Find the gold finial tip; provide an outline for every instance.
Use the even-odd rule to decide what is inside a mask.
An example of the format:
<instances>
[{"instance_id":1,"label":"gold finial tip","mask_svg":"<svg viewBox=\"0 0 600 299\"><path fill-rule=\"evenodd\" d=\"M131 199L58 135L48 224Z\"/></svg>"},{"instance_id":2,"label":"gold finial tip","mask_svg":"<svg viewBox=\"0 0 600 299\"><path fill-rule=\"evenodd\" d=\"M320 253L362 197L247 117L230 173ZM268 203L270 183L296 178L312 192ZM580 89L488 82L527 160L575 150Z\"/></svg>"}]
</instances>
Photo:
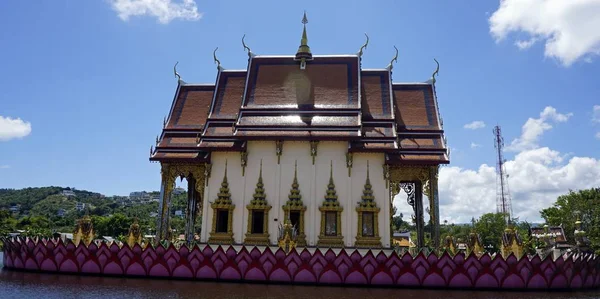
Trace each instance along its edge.
<instances>
[{"instance_id":1,"label":"gold finial tip","mask_svg":"<svg viewBox=\"0 0 600 299\"><path fill-rule=\"evenodd\" d=\"M308 22L307 16L306 15L306 11L304 11L304 13L302 21L303 24L307 24Z\"/></svg>"}]
</instances>

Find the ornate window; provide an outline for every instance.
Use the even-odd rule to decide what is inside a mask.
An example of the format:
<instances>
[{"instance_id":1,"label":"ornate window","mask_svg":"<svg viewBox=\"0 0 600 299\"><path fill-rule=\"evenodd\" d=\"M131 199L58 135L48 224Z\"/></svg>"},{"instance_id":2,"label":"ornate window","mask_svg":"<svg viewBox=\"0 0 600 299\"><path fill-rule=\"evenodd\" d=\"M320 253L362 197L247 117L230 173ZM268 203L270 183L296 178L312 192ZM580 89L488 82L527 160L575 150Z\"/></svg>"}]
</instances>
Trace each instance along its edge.
<instances>
[{"instance_id":1,"label":"ornate window","mask_svg":"<svg viewBox=\"0 0 600 299\"><path fill-rule=\"evenodd\" d=\"M291 224L297 231L296 247L297 246L301 247L306 245L306 237L304 229L304 213L306 210L306 206L304 206L302 201L302 197L300 193L299 186L297 178L297 161L295 167L294 177L291 190L286 203L282 208L284 212L284 222L282 223L287 223L288 219L290 220Z\"/></svg>"},{"instance_id":2,"label":"ornate window","mask_svg":"<svg viewBox=\"0 0 600 299\"><path fill-rule=\"evenodd\" d=\"M343 210L338 200L333 179L333 174L332 161L331 163L330 178L323 205L319 209L321 212L321 229L317 246L326 247L344 247L343 238L341 231L341 213Z\"/></svg>"},{"instance_id":3,"label":"ornate window","mask_svg":"<svg viewBox=\"0 0 600 299\"><path fill-rule=\"evenodd\" d=\"M325 235L328 236L336 236L337 234L337 212L325 212L326 218L325 231Z\"/></svg>"},{"instance_id":4,"label":"ornate window","mask_svg":"<svg viewBox=\"0 0 600 299\"><path fill-rule=\"evenodd\" d=\"M246 237L244 241L245 244L262 245L269 246L268 219L268 214L271 207L266 200L266 195L264 191L264 186L262 178L262 160L260 166L259 178L255 190L254 198L251 201L247 208L249 213Z\"/></svg>"},{"instance_id":5,"label":"ornate window","mask_svg":"<svg viewBox=\"0 0 600 299\"><path fill-rule=\"evenodd\" d=\"M380 238L378 234L378 214L380 210L376 205L374 198L369 176L369 165L367 161L367 176L361 200L356 210L358 214L358 228L355 245L357 247L364 247L369 248L380 247L382 246Z\"/></svg>"},{"instance_id":6,"label":"ornate window","mask_svg":"<svg viewBox=\"0 0 600 299\"><path fill-rule=\"evenodd\" d=\"M223 244L233 244L233 233L232 229L233 213L235 206L232 202L228 186L227 175L227 161L225 167L224 177L218 194L218 198L210 205L213 210L212 227L208 241L208 243Z\"/></svg>"}]
</instances>

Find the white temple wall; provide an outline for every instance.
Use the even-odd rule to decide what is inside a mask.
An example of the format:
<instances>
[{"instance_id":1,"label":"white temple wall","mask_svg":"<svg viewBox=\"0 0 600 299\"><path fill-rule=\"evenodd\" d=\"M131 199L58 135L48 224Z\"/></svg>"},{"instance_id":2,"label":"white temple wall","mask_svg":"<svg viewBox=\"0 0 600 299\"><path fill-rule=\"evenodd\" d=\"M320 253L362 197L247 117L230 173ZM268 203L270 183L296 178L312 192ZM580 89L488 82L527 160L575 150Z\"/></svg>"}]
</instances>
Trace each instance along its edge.
<instances>
[{"instance_id":1,"label":"white temple wall","mask_svg":"<svg viewBox=\"0 0 600 299\"><path fill-rule=\"evenodd\" d=\"M383 178L382 167L384 160L384 154L354 153L352 176L349 178L346 164L347 142L334 142L322 141L318 143L314 166L310 152L310 142L284 141L279 165L277 161L275 141L249 141L247 165L244 177L242 174L240 152L212 152L212 172L205 190L205 201L203 212L201 242L207 242L212 226L213 211L209 204L217 198L224 172L225 160L228 161L228 180L232 200L235 205L233 216L234 243L242 243L247 232L248 212L246 208L253 196L258 179L261 158L263 163L263 180L267 201L272 207L269 213L268 226L271 244L277 244L277 230L284 217L282 207L288 199L294 175L294 162L298 162L298 178L300 193L307 208L305 215L305 232L308 246L316 246L320 232L321 214L318 208L323 203L329 181L330 171L330 163L333 162L333 177L338 200L343 208L341 223L345 246L352 247L356 239L358 216L355 209L361 198L366 178L366 164L368 159L370 166L370 177L376 202L381 209L378 218L378 227L383 246L390 247L389 228L389 193Z\"/></svg>"}]
</instances>

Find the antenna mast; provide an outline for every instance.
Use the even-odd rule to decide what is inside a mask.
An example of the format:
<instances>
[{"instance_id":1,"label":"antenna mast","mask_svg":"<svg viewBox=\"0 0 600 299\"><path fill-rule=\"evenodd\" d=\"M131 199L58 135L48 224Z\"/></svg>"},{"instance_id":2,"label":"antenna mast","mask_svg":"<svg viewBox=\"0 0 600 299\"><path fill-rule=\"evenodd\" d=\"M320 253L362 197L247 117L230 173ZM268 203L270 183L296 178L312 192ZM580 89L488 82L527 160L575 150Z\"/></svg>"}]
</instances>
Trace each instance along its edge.
<instances>
[{"instance_id":1,"label":"antenna mast","mask_svg":"<svg viewBox=\"0 0 600 299\"><path fill-rule=\"evenodd\" d=\"M509 224L511 220L512 212L511 199L509 190L508 185L508 174L507 174L504 166L505 160L503 156L504 140L501 134L501 130L500 126L494 126L493 132L495 137L494 142L495 149L497 150L496 177L496 188L497 194L496 199L497 209L497 213L502 213L504 216L507 224Z\"/></svg>"}]
</instances>

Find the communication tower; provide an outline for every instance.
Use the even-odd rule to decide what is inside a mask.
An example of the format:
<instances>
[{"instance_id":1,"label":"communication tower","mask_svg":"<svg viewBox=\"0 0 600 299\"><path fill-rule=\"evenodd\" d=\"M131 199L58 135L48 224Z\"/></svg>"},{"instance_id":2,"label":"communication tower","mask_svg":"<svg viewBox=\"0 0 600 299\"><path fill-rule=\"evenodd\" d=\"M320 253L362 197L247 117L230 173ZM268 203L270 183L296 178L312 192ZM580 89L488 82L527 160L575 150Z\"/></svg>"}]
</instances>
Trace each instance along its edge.
<instances>
[{"instance_id":1,"label":"communication tower","mask_svg":"<svg viewBox=\"0 0 600 299\"><path fill-rule=\"evenodd\" d=\"M504 214L507 225L511 220L512 213L511 198L508 185L508 175L505 168L505 160L503 156L504 140L501 134L501 129L498 125L494 127L493 132L495 137L494 142L495 149L497 150L496 177L496 187L497 197L496 195L497 212Z\"/></svg>"}]
</instances>

